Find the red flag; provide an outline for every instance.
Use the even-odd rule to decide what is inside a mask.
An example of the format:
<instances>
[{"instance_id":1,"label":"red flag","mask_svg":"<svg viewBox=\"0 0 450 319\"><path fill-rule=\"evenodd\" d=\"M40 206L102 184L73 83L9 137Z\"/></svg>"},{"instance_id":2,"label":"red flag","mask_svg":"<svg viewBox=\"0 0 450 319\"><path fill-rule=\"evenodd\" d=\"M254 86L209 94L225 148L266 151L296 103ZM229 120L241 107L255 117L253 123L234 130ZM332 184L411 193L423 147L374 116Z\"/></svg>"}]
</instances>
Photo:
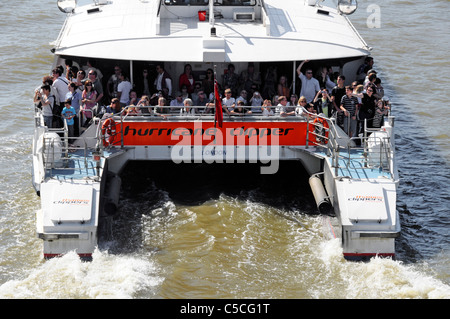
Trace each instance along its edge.
<instances>
[{"instance_id":1,"label":"red flag","mask_svg":"<svg viewBox=\"0 0 450 319\"><path fill-rule=\"evenodd\" d=\"M216 107L215 114L215 128L216 126L217 121L220 128L221 126L222 128L223 118L223 113L221 99L219 94L218 85L217 81L215 81L215 88L214 86L215 94L215 109Z\"/></svg>"}]
</instances>

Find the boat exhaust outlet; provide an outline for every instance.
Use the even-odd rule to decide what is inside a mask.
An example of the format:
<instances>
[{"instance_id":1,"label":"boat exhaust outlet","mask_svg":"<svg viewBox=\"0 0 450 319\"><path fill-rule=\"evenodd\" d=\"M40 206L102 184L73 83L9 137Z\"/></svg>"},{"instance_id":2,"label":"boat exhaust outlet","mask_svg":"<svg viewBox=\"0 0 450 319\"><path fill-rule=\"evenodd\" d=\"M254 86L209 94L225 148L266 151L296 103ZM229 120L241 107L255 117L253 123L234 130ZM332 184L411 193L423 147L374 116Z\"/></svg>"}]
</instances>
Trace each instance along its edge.
<instances>
[{"instance_id":1,"label":"boat exhaust outlet","mask_svg":"<svg viewBox=\"0 0 450 319\"><path fill-rule=\"evenodd\" d=\"M333 210L332 206L328 200L328 196L321 180L319 176L317 175L312 175L309 179L309 183L316 202L319 213L324 214L330 214Z\"/></svg>"}]
</instances>

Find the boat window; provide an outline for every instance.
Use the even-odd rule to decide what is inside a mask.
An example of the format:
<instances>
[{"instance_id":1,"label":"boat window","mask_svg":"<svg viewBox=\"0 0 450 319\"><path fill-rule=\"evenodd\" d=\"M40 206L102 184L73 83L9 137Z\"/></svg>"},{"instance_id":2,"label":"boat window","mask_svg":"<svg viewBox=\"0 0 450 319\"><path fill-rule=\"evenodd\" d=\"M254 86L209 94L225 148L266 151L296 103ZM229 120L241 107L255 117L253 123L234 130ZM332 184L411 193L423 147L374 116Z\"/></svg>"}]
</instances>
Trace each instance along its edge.
<instances>
[{"instance_id":1,"label":"boat window","mask_svg":"<svg viewBox=\"0 0 450 319\"><path fill-rule=\"evenodd\" d=\"M220 6L252 6L256 5L256 0L210 0L215 2L214 3L214 4ZM164 4L167 5L207 5L209 4L209 0L164 0Z\"/></svg>"},{"instance_id":2,"label":"boat window","mask_svg":"<svg viewBox=\"0 0 450 319\"><path fill-rule=\"evenodd\" d=\"M224 6L253 6L256 4L256 0L214 0L216 4Z\"/></svg>"},{"instance_id":3,"label":"boat window","mask_svg":"<svg viewBox=\"0 0 450 319\"><path fill-rule=\"evenodd\" d=\"M208 5L210 1L206 0L164 0L164 4L167 5Z\"/></svg>"}]
</instances>

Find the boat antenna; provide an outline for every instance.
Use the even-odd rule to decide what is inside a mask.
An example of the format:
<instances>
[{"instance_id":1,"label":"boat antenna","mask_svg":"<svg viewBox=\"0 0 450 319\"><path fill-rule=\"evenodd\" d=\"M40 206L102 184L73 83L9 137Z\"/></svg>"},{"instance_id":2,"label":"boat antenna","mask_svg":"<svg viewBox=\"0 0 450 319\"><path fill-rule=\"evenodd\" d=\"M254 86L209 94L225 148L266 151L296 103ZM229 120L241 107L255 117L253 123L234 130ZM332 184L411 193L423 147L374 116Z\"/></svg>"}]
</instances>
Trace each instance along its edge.
<instances>
[{"instance_id":1,"label":"boat antenna","mask_svg":"<svg viewBox=\"0 0 450 319\"><path fill-rule=\"evenodd\" d=\"M209 1L209 22L211 26L211 36L216 36L215 20L214 11L214 2L216 1Z\"/></svg>"}]
</instances>

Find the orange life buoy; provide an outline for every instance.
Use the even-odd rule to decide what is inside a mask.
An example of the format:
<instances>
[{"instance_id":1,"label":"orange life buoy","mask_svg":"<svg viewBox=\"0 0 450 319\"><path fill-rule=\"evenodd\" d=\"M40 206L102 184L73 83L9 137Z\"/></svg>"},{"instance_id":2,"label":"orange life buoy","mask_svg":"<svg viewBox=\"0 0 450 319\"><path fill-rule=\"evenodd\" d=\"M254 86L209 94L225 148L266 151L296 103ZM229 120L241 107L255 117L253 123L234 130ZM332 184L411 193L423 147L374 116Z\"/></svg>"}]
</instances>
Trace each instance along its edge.
<instances>
[{"instance_id":1,"label":"orange life buoy","mask_svg":"<svg viewBox=\"0 0 450 319\"><path fill-rule=\"evenodd\" d=\"M106 147L113 144L114 142L115 137L116 133L116 125L115 121L111 118L108 118L107 120L103 122L102 127L103 145Z\"/></svg>"},{"instance_id":2,"label":"orange life buoy","mask_svg":"<svg viewBox=\"0 0 450 319\"><path fill-rule=\"evenodd\" d=\"M318 143L327 144L328 140L328 136L329 132L328 131L329 127L328 123L325 119L318 117L317 116L313 122L316 141Z\"/></svg>"}]
</instances>

